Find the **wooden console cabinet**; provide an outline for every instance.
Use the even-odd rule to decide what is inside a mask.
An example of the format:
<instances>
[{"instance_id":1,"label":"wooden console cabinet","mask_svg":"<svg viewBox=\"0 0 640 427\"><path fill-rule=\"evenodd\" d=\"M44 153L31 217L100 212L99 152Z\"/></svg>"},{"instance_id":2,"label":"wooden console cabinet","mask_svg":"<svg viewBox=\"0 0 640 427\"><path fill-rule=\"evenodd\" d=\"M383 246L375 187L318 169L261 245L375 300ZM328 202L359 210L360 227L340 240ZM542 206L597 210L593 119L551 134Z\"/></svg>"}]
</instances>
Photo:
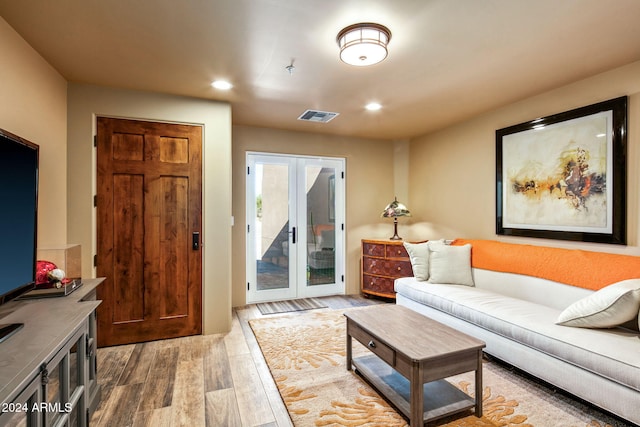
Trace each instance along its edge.
<instances>
[{"instance_id":1,"label":"wooden console cabinet","mask_svg":"<svg viewBox=\"0 0 640 427\"><path fill-rule=\"evenodd\" d=\"M0 345L0 426L63 426L86 427L89 423L90 416L100 402L100 388L97 382L96 343L96 309L100 303L96 298L96 288L105 279L84 279L81 287L68 296L29 300L17 300L0 307L0 320L4 323L24 323L24 327Z\"/></svg>"},{"instance_id":2,"label":"wooden console cabinet","mask_svg":"<svg viewBox=\"0 0 640 427\"><path fill-rule=\"evenodd\" d=\"M366 296L370 295L388 298L395 299L394 282L395 278L413 276L413 272L408 253L403 245L403 241L391 240L362 240L361 281L361 292Z\"/></svg>"}]
</instances>

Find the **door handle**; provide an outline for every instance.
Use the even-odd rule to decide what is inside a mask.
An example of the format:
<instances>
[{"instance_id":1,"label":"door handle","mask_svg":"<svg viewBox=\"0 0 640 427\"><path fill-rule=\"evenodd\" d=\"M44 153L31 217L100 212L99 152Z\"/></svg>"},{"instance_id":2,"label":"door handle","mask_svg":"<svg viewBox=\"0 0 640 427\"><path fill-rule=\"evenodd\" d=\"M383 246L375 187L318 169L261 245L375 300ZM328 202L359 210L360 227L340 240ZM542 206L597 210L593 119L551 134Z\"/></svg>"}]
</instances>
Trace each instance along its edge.
<instances>
[{"instance_id":1,"label":"door handle","mask_svg":"<svg viewBox=\"0 0 640 427\"><path fill-rule=\"evenodd\" d=\"M291 233L292 231L292 243L295 244L296 244L297 239L296 228L297 227L293 227Z\"/></svg>"},{"instance_id":2,"label":"door handle","mask_svg":"<svg viewBox=\"0 0 640 427\"><path fill-rule=\"evenodd\" d=\"M200 237L200 233L198 232L193 232L192 235L192 250L199 250L200 246L199 237Z\"/></svg>"}]
</instances>

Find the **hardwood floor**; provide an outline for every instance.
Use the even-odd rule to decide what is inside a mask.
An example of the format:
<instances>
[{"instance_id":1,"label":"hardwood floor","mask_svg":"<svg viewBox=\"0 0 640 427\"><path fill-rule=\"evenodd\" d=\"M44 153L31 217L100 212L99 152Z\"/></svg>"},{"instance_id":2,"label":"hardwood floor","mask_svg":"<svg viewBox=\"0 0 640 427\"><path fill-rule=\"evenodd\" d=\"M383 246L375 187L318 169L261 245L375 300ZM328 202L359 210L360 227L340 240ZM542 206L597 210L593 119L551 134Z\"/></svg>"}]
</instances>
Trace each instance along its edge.
<instances>
[{"instance_id":1,"label":"hardwood floor","mask_svg":"<svg viewBox=\"0 0 640 427\"><path fill-rule=\"evenodd\" d=\"M276 427L293 426L248 323L250 319L263 317L255 305L234 308L232 329L228 334L196 336L137 344L102 348L98 350L98 380L102 388L102 400L91 420L91 426L110 427L134 426L245 427ZM381 301L357 296L334 296L320 298L331 310L380 303Z\"/></svg>"}]
</instances>

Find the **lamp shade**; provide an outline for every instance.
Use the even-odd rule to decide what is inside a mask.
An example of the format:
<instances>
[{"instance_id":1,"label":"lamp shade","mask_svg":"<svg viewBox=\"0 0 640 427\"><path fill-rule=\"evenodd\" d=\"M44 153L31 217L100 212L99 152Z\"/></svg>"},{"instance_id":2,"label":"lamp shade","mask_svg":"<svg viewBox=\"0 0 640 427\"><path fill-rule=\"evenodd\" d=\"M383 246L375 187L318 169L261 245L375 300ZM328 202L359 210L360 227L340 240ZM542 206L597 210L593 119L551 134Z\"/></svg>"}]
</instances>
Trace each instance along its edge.
<instances>
[{"instance_id":1,"label":"lamp shade","mask_svg":"<svg viewBox=\"0 0 640 427\"><path fill-rule=\"evenodd\" d=\"M342 61L348 64L358 66L366 66L375 64L380 62L386 58L388 53L387 46L391 38L391 34L389 29L379 24L371 23L359 23L347 27L340 31L336 39L340 49L340 57Z\"/></svg>"},{"instance_id":2,"label":"lamp shade","mask_svg":"<svg viewBox=\"0 0 640 427\"><path fill-rule=\"evenodd\" d=\"M410 212L405 205L397 201L397 198L394 198L394 200L386 206L381 216L384 217L392 217L411 216Z\"/></svg>"}]
</instances>

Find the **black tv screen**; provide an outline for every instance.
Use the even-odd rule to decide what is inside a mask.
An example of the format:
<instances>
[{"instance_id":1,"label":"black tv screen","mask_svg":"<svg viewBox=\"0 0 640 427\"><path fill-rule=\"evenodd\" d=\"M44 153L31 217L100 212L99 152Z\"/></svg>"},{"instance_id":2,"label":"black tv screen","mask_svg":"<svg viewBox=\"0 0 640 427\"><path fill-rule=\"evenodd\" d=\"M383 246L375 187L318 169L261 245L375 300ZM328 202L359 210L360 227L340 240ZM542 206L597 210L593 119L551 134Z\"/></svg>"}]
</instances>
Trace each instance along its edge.
<instances>
[{"instance_id":1,"label":"black tv screen","mask_svg":"<svg viewBox=\"0 0 640 427\"><path fill-rule=\"evenodd\" d=\"M37 234L37 206L39 150L38 146L22 138L0 129L0 200L2 204L0 211L0 305L33 288L35 284Z\"/></svg>"}]
</instances>

